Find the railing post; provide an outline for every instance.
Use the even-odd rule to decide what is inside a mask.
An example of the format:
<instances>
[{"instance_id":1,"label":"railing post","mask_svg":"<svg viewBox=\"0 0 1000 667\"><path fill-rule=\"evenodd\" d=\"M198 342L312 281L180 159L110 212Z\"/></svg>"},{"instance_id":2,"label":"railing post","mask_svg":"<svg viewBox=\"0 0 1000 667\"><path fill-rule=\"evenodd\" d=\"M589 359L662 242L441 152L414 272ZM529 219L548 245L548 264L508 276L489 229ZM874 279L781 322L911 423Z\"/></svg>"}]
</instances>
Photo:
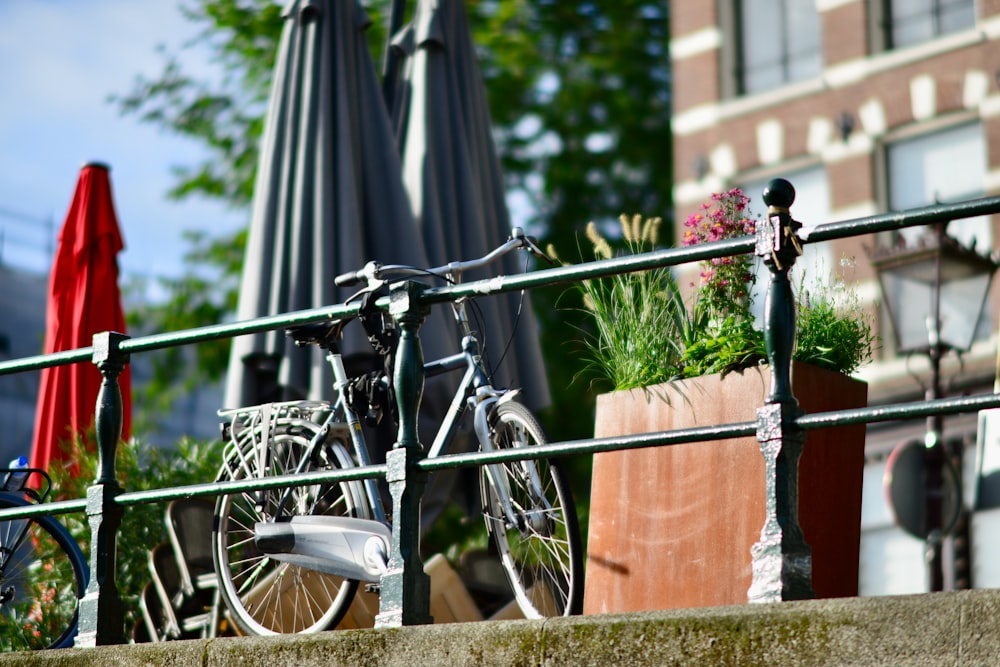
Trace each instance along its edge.
<instances>
[{"instance_id":1,"label":"railing post","mask_svg":"<svg viewBox=\"0 0 1000 667\"><path fill-rule=\"evenodd\" d=\"M117 445L122 433L123 407L118 378L129 362L129 355L121 351L118 345L129 337L115 332L103 332L93 336L93 361L102 374L102 381L97 400L95 418L95 430L99 459L98 476L87 492L87 512L91 536L90 583L80 605L78 634L74 645L87 647L125 643L124 610L115 580L117 535L124 511L115 500L124 491L116 479L115 462Z\"/></svg>"},{"instance_id":2,"label":"railing post","mask_svg":"<svg viewBox=\"0 0 1000 667\"><path fill-rule=\"evenodd\" d=\"M788 274L802 250L796 232L801 225L790 217L789 208L795 197L794 189L788 181L774 178L765 189L762 197L768 206L767 219L758 224L756 251L771 271L771 279L765 303L764 322L765 341L771 376L771 389L766 404L757 411L757 436L766 465L766 514L759 541L752 548L752 583L748 593L749 602L766 602L816 597L811 585L811 553L798 521L798 465L805 442L805 432L795 422L801 411L791 388L791 362L795 339L795 304Z\"/></svg>"},{"instance_id":3,"label":"railing post","mask_svg":"<svg viewBox=\"0 0 1000 667\"><path fill-rule=\"evenodd\" d=\"M380 611L376 618L376 627L429 624L433 622L429 609L430 583L420 556L421 495L426 484L426 474L417 467L424 454L417 432L418 415L423 389L423 361L418 331L428 309L418 299L426 286L414 281L406 281L391 286L389 312L397 322L400 332L394 368L394 387L399 416L398 438L393 448L386 456L387 477L393 502L392 542L388 568L381 580Z\"/></svg>"}]
</instances>

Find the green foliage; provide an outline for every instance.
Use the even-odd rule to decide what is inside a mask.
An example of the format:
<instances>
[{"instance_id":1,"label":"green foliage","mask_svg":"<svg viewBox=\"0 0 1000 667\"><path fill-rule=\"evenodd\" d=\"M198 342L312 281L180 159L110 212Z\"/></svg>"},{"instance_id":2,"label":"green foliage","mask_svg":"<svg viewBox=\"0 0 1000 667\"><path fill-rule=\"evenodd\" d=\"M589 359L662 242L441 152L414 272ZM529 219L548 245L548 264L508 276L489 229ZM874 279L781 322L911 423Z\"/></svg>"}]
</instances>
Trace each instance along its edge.
<instances>
[{"instance_id":1,"label":"green foliage","mask_svg":"<svg viewBox=\"0 0 1000 667\"><path fill-rule=\"evenodd\" d=\"M210 482L214 480L222 457L222 441L199 442L184 438L172 450L122 443L118 447L116 463L118 479L126 491L143 491ZM126 627L130 627L138 618L138 602L143 587L149 582L148 553L155 545L167 541L165 522L166 504L141 504L126 508L119 533L116 575L116 583L126 609ZM67 500L85 497L87 488L96 477L97 455L82 449L77 443L67 443L69 456L79 464L79 473L73 474L69 466L54 466L50 472L55 490L53 500ZM90 545L90 529L83 514L63 514L60 519L80 545L89 561Z\"/></svg>"},{"instance_id":2,"label":"green foliage","mask_svg":"<svg viewBox=\"0 0 1000 667\"><path fill-rule=\"evenodd\" d=\"M681 378L736 371L764 363L767 359L764 335L754 324L750 287L755 280L750 257L717 258L702 263L701 282L690 303L686 305L668 268L638 272L587 281L577 286L594 328L585 334L590 371L610 381L616 390L630 389ZM839 277L830 285L819 283L809 292L804 277L798 291L795 359L849 375L869 361L877 339L857 297ZM688 218L685 246L734 238L753 231L755 222L744 217L747 200L738 189L714 197L702 212ZM655 249L655 237L639 233L639 215L629 219L622 215L623 252L630 255ZM598 260L614 256L610 243L591 225L586 232Z\"/></svg>"},{"instance_id":3,"label":"green foliage","mask_svg":"<svg viewBox=\"0 0 1000 667\"><path fill-rule=\"evenodd\" d=\"M205 144L210 153L200 164L175 166L177 183L169 194L178 199L195 193L225 200L237 206L248 204L252 197L253 180L274 62L282 24L281 5L265 0L214 0L192 3L180 8L185 17L203 27L202 34L187 47L208 46L220 71L200 73L200 79L182 70L180 54L164 54L165 61L161 75L154 79L138 75L129 94L112 96L111 100L123 113L136 114L142 121L160 125L179 135Z\"/></svg>"},{"instance_id":4,"label":"green foliage","mask_svg":"<svg viewBox=\"0 0 1000 667\"><path fill-rule=\"evenodd\" d=\"M585 338L590 369L595 375L608 378L616 389L654 384L665 380L664 374L677 367L684 349L682 342L685 330L691 326L678 286L667 268L636 273L618 275L605 279L587 280L577 285L582 297L583 306L591 316L596 331ZM625 247L618 252L637 254L655 249L661 220L656 218L643 221L639 215L629 218L623 215L619 220ZM616 254L608 240L590 222L586 233L593 247L594 259L609 259Z\"/></svg>"},{"instance_id":5,"label":"green foliage","mask_svg":"<svg viewBox=\"0 0 1000 667\"><path fill-rule=\"evenodd\" d=\"M171 296L163 302L155 303L139 300L128 310L127 321L130 331L142 334L184 330L221 322L235 312L246 231L241 230L230 237L211 237L203 232L185 232L184 237L191 244L184 258L184 269L180 277L159 279L160 285ZM144 357L151 365L152 375L147 383L133 389L133 408L137 416L136 424L143 428L156 429L156 415L167 415L173 401L201 383L222 377L228 365L230 340L225 339L184 347L172 347L147 353Z\"/></svg>"},{"instance_id":6,"label":"green foliage","mask_svg":"<svg viewBox=\"0 0 1000 667\"><path fill-rule=\"evenodd\" d=\"M765 357L763 334L753 327L748 298L744 295L731 303L731 314L717 317L722 311L719 290L712 291L713 299L699 299L689 308L668 267L585 281L577 285L594 329L585 333L588 368L592 376L608 379L615 390L636 388L680 378L741 369L755 364ZM648 252L656 249L659 219L648 220L642 225L640 216L623 216L619 220L624 241L618 253L592 223L587 229L587 237L593 247L594 259L607 259L616 255Z\"/></svg>"},{"instance_id":7,"label":"green foliage","mask_svg":"<svg viewBox=\"0 0 1000 667\"><path fill-rule=\"evenodd\" d=\"M553 2L545 0L501 0L468 4L493 118L498 128L498 146L510 190L526 197L533 205L528 223L539 228L544 237L565 252L594 210L668 210L671 179L668 14L666 3L637 0L600 0L581 3Z\"/></svg>"},{"instance_id":8,"label":"green foliage","mask_svg":"<svg viewBox=\"0 0 1000 667\"><path fill-rule=\"evenodd\" d=\"M753 326L751 289L756 280L753 255L741 255L715 258L701 262L700 281L692 308L694 334L685 341L678 376L687 378L719 372L723 374L755 365L767 358L763 334ZM690 215L684 223L683 245L688 246L742 237L755 232L756 221L748 217L749 200L738 187L727 192L713 194L697 213Z\"/></svg>"},{"instance_id":9,"label":"green foliage","mask_svg":"<svg viewBox=\"0 0 1000 667\"><path fill-rule=\"evenodd\" d=\"M508 191L528 204L524 211L513 210L515 220L567 258L577 251L576 239L596 211L649 211L669 219L673 173L670 124L669 19L667 3L638 0L600 0L580 3L539 0L502 0L468 4ZM583 370L577 350L565 340L568 328L589 328L579 293L567 294L558 286L531 291L540 326L540 337L554 404L541 415L554 441L592 436L592 421L580 417L593 407L593 387L572 380ZM596 221L602 226L613 222L613 215ZM587 472L573 468L571 479Z\"/></svg>"},{"instance_id":10,"label":"green foliage","mask_svg":"<svg viewBox=\"0 0 1000 667\"><path fill-rule=\"evenodd\" d=\"M837 279L832 285L817 285L810 291L801 286L798 292L795 360L850 374L870 360L872 351L878 344L878 338L873 332L871 316L864 313L856 293L846 288L841 280Z\"/></svg>"},{"instance_id":11,"label":"green foliage","mask_svg":"<svg viewBox=\"0 0 1000 667\"><path fill-rule=\"evenodd\" d=\"M687 378L716 373L726 373L754 366L766 360L766 353L763 332L755 328L751 318L731 315L721 320L715 320L705 317L698 318L698 323L691 342L685 346L680 363L680 370L678 376Z\"/></svg>"}]
</instances>

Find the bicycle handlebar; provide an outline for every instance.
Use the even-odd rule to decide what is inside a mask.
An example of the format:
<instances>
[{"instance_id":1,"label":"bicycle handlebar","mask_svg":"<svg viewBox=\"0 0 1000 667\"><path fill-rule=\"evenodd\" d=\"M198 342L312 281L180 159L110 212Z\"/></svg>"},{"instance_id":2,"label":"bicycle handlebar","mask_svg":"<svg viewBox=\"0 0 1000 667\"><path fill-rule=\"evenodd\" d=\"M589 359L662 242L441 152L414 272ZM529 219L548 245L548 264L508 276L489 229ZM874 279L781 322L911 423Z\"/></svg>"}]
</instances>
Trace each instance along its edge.
<instances>
[{"instance_id":1,"label":"bicycle handlebar","mask_svg":"<svg viewBox=\"0 0 1000 667\"><path fill-rule=\"evenodd\" d=\"M364 280L365 280L365 270L374 263L370 263L360 270L346 272L338 275L334 279L334 284L339 287L346 287L353 286Z\"/></svg>"},{"instance_id":2,"label":"bicycle handlebar","mask_svg":"<svg viewBox=\"0 0 1000 667\"><path fill-rule=\"evenodd\" d=\"M450 275L459 275L466 270L480 268L493 263L503 256L518 248L524 249L554 265L554 260L546 255L537 245L533 238L525 235L521 227L513 227L511 236L505 243L478 259L455 262L429 269L425 269L404 265L383 265L375 261L369 262L360 269L343 273L334 278L334 285L341 287L353 286L363 282L370 285L383 280L388 273L395 276L418 275L431 275L439 277Z\"/></svg>"}]
</instances>

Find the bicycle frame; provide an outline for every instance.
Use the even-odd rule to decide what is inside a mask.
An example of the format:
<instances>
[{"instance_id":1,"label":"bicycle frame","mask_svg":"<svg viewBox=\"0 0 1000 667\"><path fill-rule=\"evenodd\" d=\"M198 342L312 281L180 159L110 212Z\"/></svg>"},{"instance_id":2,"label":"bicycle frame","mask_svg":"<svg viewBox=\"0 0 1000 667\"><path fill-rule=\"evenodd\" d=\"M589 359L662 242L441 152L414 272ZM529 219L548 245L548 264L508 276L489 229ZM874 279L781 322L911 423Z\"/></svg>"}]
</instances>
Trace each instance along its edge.
<instances>
[{"instance_id":1,"label":"bicycle frame","mask_svg":"<svg viewBox=\"0 0 1000 667\"><path fill-rule=\"evenodd\" d=\"M466 368L427 454L427 458L434 458L446 453L460 419L468 407L472 407L474 415L474 432L482 451L494 451L487 417L492 407L518 395L516 390L501 390L493 387L483 369L479 342L468 324L463 301L453 304L456 319L464 336L461 343L462 352L429 362L424 365L424 377L434 377ZM311 441L295 472L301 472L307 464L315 448L342 414L346 421L354 455L358 465L364 467L372 464L372 458L363 434L359 417L348 401L347 390L350 383L341 355L335 347L326 355L334 376L333 389L336 397L317 434ZM489 484L495 489L507 522L513 526L518 518L511 501L511 493L497 464L488 464L485 469ZM376 521L389 525L383 502L376 480L370 478L363 481L366 500ZM525 469L537 497L543 499L540 480L535 467L531 461L520 462ZM272 520L277 522L290 491L286 491Z\"/></svg>"},{"instance_id":2,"label":"bicycle frame","mask_svg":"<svg viewBox=\"0 0 1000 667\"><path fill-rule=\"evenodd\" d=\"M424 377L433 377L466 368L427 454L427 458L434 458L446 453L459 419L470 405L474 413L474 431L481 451L493 451L488 416L493 406L515 397L518 392L494 388L483 369L479 340L470 327L463 298L451 304L462 336L461 352L424 364ZM400 265L382 265L370 261L363 269L338 276L334 283L343 286L364 282L368 285L353 297L378 289L388 283L384 277L388 274L401 277L430 275L458 284L464 271L484 267L515 249L522 248L551 261L520 228L514 228L508 241L482 258L450 264L432 269L422 270ZM299 462L294 473L302 472L308 464L317 445L326 438L342 413L346 423L355 459L359 466L370 466L372 461L358 416L347 398L350 381L335 343L328 348L327 360L334 374L333 388L335 399ZM519 518L511 501L511 493L498 464L489 464L484 467L487 481L495 491L508 526L519 524ZM375 520L385 525L389 524L377 483L373 478L362 481L366 499ZM532 461L522 461L519 465L523 466L533 495L544 501L539 475ZM277 522L291 493L291 489L285 491L271 520ZM264 405L261 422L269 422L271 406ZM267 467L258 463L256 469L262 471ZM256 451L254 455L263 456L264 452ZM234 411L219 411L221 415ZM262 441L267 441L266 431Z\"/></svg>"},{"instance_id":3,"label":"bicycle frame","mask_svg":"<svg viewBox=\"0 0 1000 667\"><path fill-rule=\"evenodd\" d=\"M459 420L469 405L473 405L475 434L483 451L493 450L486 417L490 408L496 403L513 398L517 392L497 390L491 385L482 369L478 341L471 333L462 339L462 352L426 363L424 367L425 377L433 377L466 368L427 454L427 458L434 458L446 453ZM349 381L340 353L330 353L327 357L334 374L334 388L337 398L335 405L346 417L355 457L360 466L371 465L371 458L357 415L346 399L346 391ZM364 484L367 500L376 520L387 523L385 509L375 480L367 479ZM491 484L497 489L509 521L515 520L509 492L495 481L503 478L493 465L488 465L487 472ZM322 426L326 427L339 415L336 408L326 419Z\"/></svg>"},{"instance_id":4,"label":"bicycle frame","mask_svg":"<svg viewBox=\"0 0 1000 667\"><path fill-rule=\"evenodd\" d=\"M348 301L362 298L357 316L295 328L287 333L299 345L316 345L324 350L333 378L330 400L272 403L218 412L229 421L222 429L231 446L219 479L284 475L328 468L372 467L373 459L361 421L387 411L386 398L391 395L392 373L373 372L349 377L339 345L344 326L357 317L377 354L387 363L399 334L376 304L389 286L413 277L433 276L455 284L464 271L483 267L518 248L545 257L531 239L514 228L511 239L481 258L428 269L368 262L362 269L335 276L337 287L362 286ZM388 571L393 539L383 481L374 477L342 483L284 487L275 494L251 495L217 503L218 527L213 530L216 565L223 580L222 593L241 629L252 634L274 632L271 620L256 614L258 599L244 598L243 589L261 573L277 575L284 564L339 577L347 582L330 590L330 604L316 604L304 599L302 632L326 628L343 610L359 581L380 583ZM576 514L557 461L527 459L484 464L479 473L486 529L495 541L516 599L526 614L574 613L579 607L580 548ZM546 442L536 417L515 399L519 390L494 387L491 369L485 366L482 345L465 312L471 296L451 303L461 339L459 350L423 364L423 378L460 373L443 414L435 414L435 433L421 453L429 460L446 454L460 430L459 421L468 415L480 451L498 451ZM542 610L527 591L538 583L539 576L555 596ZM268 596L284 596L284 588L260 581ZM522 562L518 554L543 550Z\"/></svg>"}]
</instances>

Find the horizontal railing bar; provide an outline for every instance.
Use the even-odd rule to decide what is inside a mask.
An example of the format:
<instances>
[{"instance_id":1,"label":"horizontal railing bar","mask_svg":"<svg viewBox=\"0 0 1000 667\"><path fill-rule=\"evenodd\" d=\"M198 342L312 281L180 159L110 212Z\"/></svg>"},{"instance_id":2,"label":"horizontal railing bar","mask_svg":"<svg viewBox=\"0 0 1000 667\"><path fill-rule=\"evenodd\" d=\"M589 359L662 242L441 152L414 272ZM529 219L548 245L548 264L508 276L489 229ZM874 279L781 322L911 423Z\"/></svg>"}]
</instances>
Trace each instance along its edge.
<instances>
[{"instance_id":1,"label":"horizontal railing bar","mask_svg":"<svg viewBox=\"0 0 1000 667\"><path fill-rule=\"evenodd\" d=\"M672 266L755 251L755 236L749 235L744 237L609 259L532 271L528 273L496 277L463 284L433 287L424 292L422 298L428 303L440 303L462 298L497 294L544 286L605 277L619 274ZM1000 195L951 204L941 204L843 221L822 224L809 228L804 243L816 243L829 240L918 226L960 218L1000 213Z\"/></svg>"},{"instance_id":2,"label":"horizontal railing bar","mask_svg":"<svg viewBox=\"0 0 1000 667\"><path fill-rule=\"evenodd\" d=\"M675 247L644 253L557 267L540 269L526 273L507 275L454 285L431 287L423 293L422 298L426 303L441 303L463 298L498 294L551 285L564 284L577 281L607 277L619 274L672 266L732 255L744 254L754 251L756 239L751 235L743 237L684 247Z\"/></svg>"},{"instance_id":3,"label":"horizontal railing bar","mask_svg":"<svg viewBox=\"0 0 1000 667\"><path fill-rule=\"evenodd\" d=\"M807 237L802 240L807 243L816 243L830 240L894 230L983 215L994 214L1000 212L1000 196L991 196L950 204L936 204L923 207L816 225L808 230Z\"/></svg>"},{"instance_id":4,"label":"horizontal railing bar","mask_svg":"<svg viewBox=\"0 0 1000 667\"><path fill-rule=\"evenodd\" d=\"M431 471L541 458L555 458L612 451L720 440L755 435L757 422L736 423L633 435L559 442L525 448L455 454L422 460L418 465L422 470ZM381 464L355 468L307 472L247 480L234 480L143 491L122 493L115 501L121 505L134 505L196 497L204 497L330 482L352 481L386 476L386 466ZM937 414L956 414L1000 407L1000 394L973 395L803 415L796 420L799 426L808 430L856 424L921 418ZM85 511L85 498L0 510L0 520Z\"/></svg>"},{"instance_id":5,"label":"horizontal railing bar","mask_svg":"<svg viewBox=\"0 0 1000 667\"><path fill-rule=\"evenodd\" d=\"M359 308L359 303L328 306L242 321L200 327L177 332L162 333L126 339L120 345L120 351L127 353L136 353L279 329L295 327L311 323L356 316ZM72 363L91 361L94 348L87 347L46 355L38 355L0 363L0 375L39 369Z\"/></svg>"},{"instance_id":6,"label":"horizontal railing bar","mask_svg":"<svg viewBox=\"0 0 1000 667\"><path fill-rule=\"evenodd\" d=\"M22 506L0 509L0 520L8 520L37 517L37 516L75 513L85 511L87 507L87 502L85 498L71 500L33 504Z\"/></svg>"},{"instance_id":7,"label":"horizontal railing bar","mask_svg":"<svg viewBox=\"0 0 1000 667\"><path fill-rule=\"evenodd\" d=\"M442 456L432 459L423 459L417 464L420 469L428 471L458 467L473 467L495 463L544 458L554 458L619 450L702 442L754 435L756 431L756 422L742 422L729 424L631 435L569 441L519 448L490 451L480 451Z\"/></svg>"},{"instance_id":8,"label":"horizontal railing bar","mask_svg":"<svg viewBox=\"0 0 1000 667\"><path fill-rule=\"evenodd\" d=\"M937 399L828 412L805 415L797 419L798 425L805 429L814 429L862 423L871 423L913 419L937 415L956 414L1000 407L1000 394L981 394L979 395Z\"/></svg>"},{"instance_id":9,"label":"horizontal railing bar","mask_svg":"<svg viewBox=\"0 0 1000 667\"><path fill-rule=\"evenodd\" d=\"M39 370L44 368L88 361L92 361L93 351L93 346L83 348L27 357L0 362L0 375L4 375L35 370Z\"/></svg>"},{"instance_id":10,"label":"horizontal railing bar","mask_svg":"<svg viewBox=\"0 0 1000 667\"><path fill-rule=\"evenodd\" d=\"M753 235L726 240L533 271L529 273L501 276L457 285L429 287L420 298L428 304L443 303L460 298L491 295L651 269L667 267L753 251L756 243ZM127 339L119 347L124 353L136 353L286 328L327 320L357 316L359 303L334 305L271 316ZM942 204L818 225L809 229L805 243L813 243L1000 212L1000 195L951 204ZM66 351L0 362L0 375L27 371L91 360L93 347Z\"/></svg>"},{"instance_id":11,"label":"horizontal railing bar","mask_svg":"<svg viewBox=\"0 0 1000 667\"><path fill-rule=\"evenodd\" d=\"M386 476L386 464L341 469L315 471L296 473L244 480L231 480L161 489L123 493L117 499L118 504L129 506L167 500L183 499L196 497L228 495L245 492L300 486L319 483L352 481Z\"/></svg>"},{"instance_id":12,"label":"horizontal railing bar","mask_svg":"<svg viewBox=\"0 0 1000 667\"><path fill-rule=\"evenodd\" d=\"M386 476L386 464L354 467L353 468L305 472L245 480L234 480L122 493L116 499L117 504L127 506L189 498L227 495L251 491L290 487L319 483L350 481ZM61 514L86 511L87 505L86 499L35 504L23 507L0 509L0 520L34 517L49 514Z\"/></svg>"},{"instance_id":13,"label":"horizontal railing bar","mask_svg":"<svg viewBox=\"0 0 1000 667\"><path fill-rule=\"evenodd\" d=\"M327 306L248 320L208 326L182 331L157 334L128 339L120 344L120 349L125 353L141 352L213 340L293 327L318 322L356 316L360 306L356 303Z\"/></svg>"},{"instance_id":14,"label":"horizontal railing bar","mask_svg":"<svg viewBox=\"0 0 1000 667\"><path fill-rule=\"evenodd\" d=\"M730 424L664 431L628 436L557 442L525 448L486 452L471 452L421 460L418 467L428 471L457 467L471 467L488 464L542 458L553 458L618 450L691 443L755 435L757 422L739 422ZM985 394L969 397L957 397L803 415L796 420L797 425L808 430L864 423L913 419L938 414L955 414L1000 407L1000 394Z\"/></svg>"}]
</instances>

